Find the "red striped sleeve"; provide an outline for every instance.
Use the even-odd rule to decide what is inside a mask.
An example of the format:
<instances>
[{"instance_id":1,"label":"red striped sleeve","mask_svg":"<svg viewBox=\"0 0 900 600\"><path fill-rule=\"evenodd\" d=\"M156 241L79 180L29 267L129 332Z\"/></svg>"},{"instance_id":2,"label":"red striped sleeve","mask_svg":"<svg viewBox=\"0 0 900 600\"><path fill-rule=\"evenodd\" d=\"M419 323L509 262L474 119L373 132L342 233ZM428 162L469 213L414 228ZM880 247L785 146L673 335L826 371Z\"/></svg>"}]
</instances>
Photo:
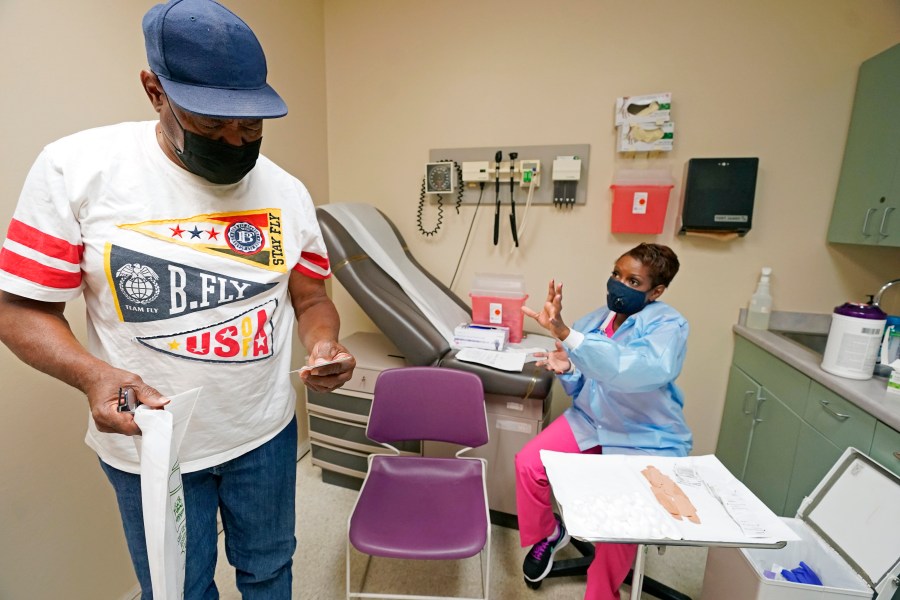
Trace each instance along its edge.
<instances>
[{"instance_id":1,"label":"red striped sleeve","mask_svg":"<svg viewBox=\"0 0 900 600\"><path fill-rule=\"evenodd\" d=\"M61 289L73 289L79 287L81 283L81 272L69 272L45 265L11 251L3 247L0 251L0 269L21 278L46 287Z\"/></svg>"},{"instance_id":2,"label":"red striped sleeve","mask_svg":"<svg viewBox=\"0 0 900 600\"><path fill-rule=\"evenodd\" d=\"M330 265L327 256L324 256L309 252L303 251L301 254L301 259L303 259L315 266L326 272L330 271Z\"/></svg>"},{"instance_id":3,"label":"red striped sleeve","mask_svg":"<svg viewBox=\"0 0 900 600\"><path fill-rule=\"evenodd\" d=\"M310 252L303 251L301 254L301 260L294 266L293 270L309 277L322 280L330 278L331 274L330 263L328 257Z\"/></svg>"},{"instance_id":4,"label":"red striped sleeve","mask_svg":"<svg viewBox=\"0 0 900 600\"><path fill-rule=\"evenodd\" d=\"M7 234L7 238L47 256L77 265L80 264L83 253L83 246L79 244L72 244L62 239L47 234L16 219L12 219Z\"/></svg>"},{"instance_id":5,"label":"red striped sleeve","mask_svg":"<svg viewBox=\"0 0 900 600\"><path fill-rule=\"evenodd\" d=\"M302 264L303 263L299 263L292 269L306 276L316 279L324 280L329 279L331 275L330 271L324 274L320 272L312 270Z\"/></svg>"}]
</instances>

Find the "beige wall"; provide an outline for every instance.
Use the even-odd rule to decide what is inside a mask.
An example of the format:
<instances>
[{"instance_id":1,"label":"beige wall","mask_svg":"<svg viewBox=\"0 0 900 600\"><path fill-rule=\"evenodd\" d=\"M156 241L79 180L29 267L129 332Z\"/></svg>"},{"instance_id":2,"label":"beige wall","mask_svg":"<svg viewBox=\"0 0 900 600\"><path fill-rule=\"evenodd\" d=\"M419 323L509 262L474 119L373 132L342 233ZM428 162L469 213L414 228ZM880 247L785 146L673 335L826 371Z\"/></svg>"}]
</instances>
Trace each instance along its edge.
<instances>
[{"instance_id":1,"label":"beige wall","mask_svg":"<svg viewBox=\"0 0 900 600\"><path fill-rule=\"evenodd\" d=\"M688 358L679 382L685 391L687 419L695 434L695 453L710 453L715 446L732 346L731 326L754 290L761 266L772 266L775 310L827 312L846 300L862 301L886 280L900 276L900 250L826 245L825 238L841 162L859 63L900 40L900 3L893 1L820 0L727 2L717 0L622 2L607 0L459 0L452 2L328 0L325 5L331 201L368 201L383 210L397 225L417 260L444 282L450 282L474 209L466 205L459 216L447 210L441 234L425 239L416 230L416 207L423 168L432 148L492 147L509 151L520 145L590 143L588 204L565 213L548 207L536 209L520 252L510 255L508 227L498 249L491 244L493 207L481 208L455 291L465 298L474 271L524 273L532 306L539 306L551 276L565 283L564 315L570 320L605 302L605 280L616 256L640 241L669 243L680 256L683 268L664 298L683 312L691 324ZM615 154L613 108L617 96L672 91L677 148L665 163L681 184L685 162L692 157L759 156L760 168L753 229L745 238L727 243L675 236L675 209L671 206L662 236L611 235L609 183L616 168L632 165ZM335 290L348 329L371 327L342 290ZM568 401L557 393L555 413Z\"/></svg>"},{"instance_id":2,"label":"beige wall","mask_svg":"<svg viewBox=\"0 0 900 600\"><path fill-rule=\"evenodd\" d=\"M13 600L37 598L118 599L131 592L136 584L121 531L114 496L91 451L83 443L87 412L82 394L23 365L4 347L0 347L0 404L3 408L0 436L0 598ZM153 1L125 2L51 0L44 2L5 0L0 3L0 78L4 83L0 112L4 117L4 141L0 146L0 232L5 232L28 168L44 144L80 129L128 120L144 120L156 117L139 84L138 72L146 66L140 20ZM289 116L266 124L263 152L306 182L316 201L328 201L323 26L322 0L306 0L287 3L232 0L227 4L255 29L268 55L269 80L289 104ZM66 313L79 336L84 334L83 303L73 301Z\"/></svg>"},{"instance_id":3,"label":"beige wall","mask_svg":"<svg viewBox=\"0 0 900 600\"><path fill-rule=\"evenodd\" d=\"M534 305L551 276L566 283L565 313L570 320L603 302L603 283L615 256L647 237L610 235L608 185L614 169L625 164L613 151L612 109L616 96L672 91L679 138L668 164L680 183L683 166L690 157L733 155L760 156L761 164L754 229L746 238L726 244L674 237L674 210L670 210L665 234L651 239L674 246L684 266L666 298L689 318L692 328L688 361L680 382L686 391L688 419L696 434L696 453L714 449L731 349L731 324L752 293L760 266L772 265L776 309L827 312L838 303L874 292L883 280L898 276L900 250L827 246L824 240L846 133L858 64L900 40L900 5L894 0L761 1L752 3L647 1L630 12L608 0L537 1L459 0L449 3L408 0L311 0L292 2L233 0L228 3L254 27L266 47L271 81L290 104L290 116L267 125L264 152L304 180L317 201L369 201L394 219L418 259L445 283L451 278L473 208L448 216L440 236L424 240L415 229L415 210L422 169L430 148L489 146L513 151L516 145L587 143L591 144L589 203L569 213L537 208L519 254L490 245L490 211L482 208L456 290L463 295L475 270L524 273ZM29 369L0 347L0 402L5 412L0 427L0 598L119 598L133 586L111 491L82 439L86 416L81 395ZM89 126L154 117L138 85L138 71L145 66L139 21L152 2L50 1L0 1L0 42L5 144L0 145L0 224L9 221L25 173L44 143ZM339 287L334 286L346 333L372 327ZM74 302L68 313L77 332L83 333L83 306ZM557 413L566 399L557 394Z\"/></svg>"}]
</instances>

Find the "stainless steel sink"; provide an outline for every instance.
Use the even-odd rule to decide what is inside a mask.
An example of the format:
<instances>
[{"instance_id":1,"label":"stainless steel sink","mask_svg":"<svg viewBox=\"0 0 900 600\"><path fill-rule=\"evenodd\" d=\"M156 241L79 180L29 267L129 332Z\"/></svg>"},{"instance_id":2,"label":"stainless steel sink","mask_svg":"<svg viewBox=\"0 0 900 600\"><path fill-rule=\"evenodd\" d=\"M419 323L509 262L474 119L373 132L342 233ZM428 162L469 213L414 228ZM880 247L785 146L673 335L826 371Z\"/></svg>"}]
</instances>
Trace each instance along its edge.
<instances>
[{"instance_id":1,"label":"stainless steel sink","mask_svg":"<svg viewBox=\"0 0 900 600\"><path fill-rule=\"evenodd\" d=\"M802 346L819 354L824 354L828 336L828 333L814 333L804 332L782 331L771 331L777 335Z\"/></svg>"}]
</instances>

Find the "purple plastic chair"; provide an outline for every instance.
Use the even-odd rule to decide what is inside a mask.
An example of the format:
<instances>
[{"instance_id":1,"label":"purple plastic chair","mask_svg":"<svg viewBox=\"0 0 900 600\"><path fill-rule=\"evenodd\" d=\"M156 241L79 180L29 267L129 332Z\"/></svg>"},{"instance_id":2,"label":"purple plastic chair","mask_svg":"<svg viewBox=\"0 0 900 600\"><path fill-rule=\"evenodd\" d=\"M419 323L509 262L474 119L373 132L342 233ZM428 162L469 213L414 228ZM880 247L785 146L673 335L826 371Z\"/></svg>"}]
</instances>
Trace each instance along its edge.
<instances>
[{"instance_id":1,"label":"purple plastic chair","mask_svg":"<svg viewBox=\"0 0 900 600\"><path fill-rule=\"evenodd\" d=\"M372 556L402 559L438 560L461 560L481 554L483 600L488 598L490 567L490 525L485 478L485 460L460 456L468 449L486 444L489 438L482 383L479 377L471 373L438 367L406 367L383 371L376 381L367 430L367 437L393 450L394 454L369 455L368 472L349 520L346 568L347 598L459 598L454 596L364 594L365 574L359 592L350 592L350 544L370 560ZM390 444L408 440L427 440L447 442L464 446L453 458L436 458L402 454Z\"/></svg>"}]
</instances>

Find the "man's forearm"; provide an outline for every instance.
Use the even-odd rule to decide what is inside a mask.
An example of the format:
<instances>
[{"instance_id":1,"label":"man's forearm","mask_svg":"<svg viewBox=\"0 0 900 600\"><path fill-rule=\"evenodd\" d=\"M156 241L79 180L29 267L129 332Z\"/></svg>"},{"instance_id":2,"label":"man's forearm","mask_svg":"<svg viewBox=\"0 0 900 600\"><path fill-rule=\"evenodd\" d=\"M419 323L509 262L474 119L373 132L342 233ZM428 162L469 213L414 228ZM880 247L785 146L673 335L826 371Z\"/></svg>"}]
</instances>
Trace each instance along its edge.
<instances>
[{"instance_id":1,"label":"man's forearm","mask_svg":"<svg viewBox=\"0 0 900 600\"><path fill-rule=\"evenodd\" d=\"M304 276L295 271L291 273L289 283L290 296L298 326L298 334L301 342L307 350L311 350L318 342L337 342L339 333L340 321L336 308L326 293L325 286L323 281Z\"/></svg>"},{"instance_id":2,"label":"man's forearm","mask_svg":"<svg viewBox=\"0 0 900 600\"><path fill-rule=\"evenodd\" d=\"M106 365L87 351L74 335L62 312L61 305L34 302L5 294L0 295L0 340L25 363L82 391L86 392L86 385L97 368Z\"/></svg>"},{"instance_id":3,"label":"man's forearm","mask_svg":"<svg viewBox=\"0 0 900 600\"><path fill-rule=\"evenodd\" d=\"M297 315L298 333L301 342L305 348L310 349L319 341L337 341L339 335L340 325L339 316L333 304L329 299L325 298L324 300L308 305Z\"/></svg>"}]
</instances>

